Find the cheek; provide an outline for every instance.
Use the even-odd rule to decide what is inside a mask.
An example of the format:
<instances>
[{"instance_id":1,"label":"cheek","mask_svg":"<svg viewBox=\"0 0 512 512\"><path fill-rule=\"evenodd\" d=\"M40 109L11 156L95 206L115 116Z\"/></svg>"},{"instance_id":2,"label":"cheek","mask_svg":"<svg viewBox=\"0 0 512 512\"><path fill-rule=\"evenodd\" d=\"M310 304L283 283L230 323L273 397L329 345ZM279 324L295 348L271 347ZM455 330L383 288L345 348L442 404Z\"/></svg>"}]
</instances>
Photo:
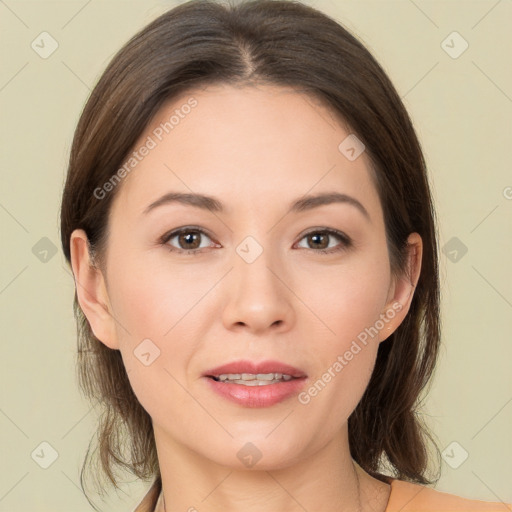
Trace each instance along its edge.
<instances>
[{"instance_id":1,"label":"cheek","mask_svg":"<svg viewBox=\"0 0 512 512\"><path fill-rule=\"evenodd\" d=\"M351 265L335 270L331 268L323 275L319 272L314 275L315 286L311 288L306 302L318 317L307 321L320 325L321 333L315 328L309 331L316 333L315 350L311 352L317 372L311 380L311 385L302 403L310 401L312 406L330 413L325 419L328 424L336 425L345 420L354 409L365 391L373 370L380 339L379 330L382 326L380 319L387 298L389 279L387 260L383 258L368 259L361 257Z\"/></svg>"},{"instance_id":2,"label":"cheek","mask_svg":"<svg viewBox=\"0 0 512 512\"><path fill-rule=\"evenodd\" d=\"M169 340L178 332L183 324L189 324L195 313L194 310L203 296L212 286L213 278L211 271L205 270L205 279L201 279L196 273L192 273L188 265L166 265L166 258L145 258L126 259L123 264L111 269L111 289L109 293L114 313L126 329L117 329L121 337L126 340L126 331L130 332L132 343L144 338L151 338Z\"/></svg>"},{"instance_id":3,"label":"cheek","mask_svg":"<svg viewBox=\"0 0 512 512\"><path fill-rule=\"evenodd\" d=\"M185 286L189 277L176 272L166 271L148 263L143 264L125 259L123 263L111 269L109 282L110 286L109 294L115 320L116 331L124 364L134 392L142 405L149 411L160 410L164 404L159 402L163 396L168 398L172 392L178 405L181 399L179 382L184 382L187 365L194 352L196 338L191 320L194 316L194 306L204 292L197 284L193 286Z\"/></svg>"},{"instance_id":4,"label":"cheek","mask_svg":"<svg viewBox=\"0 0 512 512\"><path fill-rule=\"evenodd\" d=\"M329 341L326 346L341 350L367 328L374 326L382 311L387 298L389 283L389 272L386 258L372 260L363 255L354 257L345 266L318 268L308 273L308 277L301 295L304 299L304 303L311 309L306 318L316 318L322 330L325 331L324 340ZM315 316L310 316L312 311Z\"/></svg>"},{"instance_id":5,"label":"cheek","mask_svg":"<svg viewBox=\"0 0 512 512\"><path fill-rule=\"evenodd\" d=\"M185 286L188 277L174 273L159 271L149 265L150 271L141 269L136 272L120 268L116 272L115 292L112 296L112 305L117 318L116 328L120 343L120 349L133 392L146 411L154 418L164 417L172 411L183 410L191 407L190 397L182 387L187 381L186 370L197 347L198 331L194 327L194 305L205 292L201 289Z\"/></svg>"}]
</instances>

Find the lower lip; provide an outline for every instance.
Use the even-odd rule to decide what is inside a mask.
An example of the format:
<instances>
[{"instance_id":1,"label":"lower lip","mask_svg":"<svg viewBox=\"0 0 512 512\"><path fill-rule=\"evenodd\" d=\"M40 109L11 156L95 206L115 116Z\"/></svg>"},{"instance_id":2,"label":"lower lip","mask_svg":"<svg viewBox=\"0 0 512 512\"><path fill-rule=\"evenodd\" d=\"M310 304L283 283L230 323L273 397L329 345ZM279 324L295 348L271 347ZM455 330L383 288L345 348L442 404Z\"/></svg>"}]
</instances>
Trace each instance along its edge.
<instances>
[{"instance_id":1,"label":"lower lip","mask_svg":"<svg viewBox=\"0 0 512 512\"><path fill-rule=\"evenodd\" d=\"M205 377L208 382L211 389L220 395L240 405L248 407L267 407L278 403L300 392L306 382L306 377L294 379L273 384L257 386L247 386L240 384L219 382L209 377Z\"/></svg>"}]
</instances>

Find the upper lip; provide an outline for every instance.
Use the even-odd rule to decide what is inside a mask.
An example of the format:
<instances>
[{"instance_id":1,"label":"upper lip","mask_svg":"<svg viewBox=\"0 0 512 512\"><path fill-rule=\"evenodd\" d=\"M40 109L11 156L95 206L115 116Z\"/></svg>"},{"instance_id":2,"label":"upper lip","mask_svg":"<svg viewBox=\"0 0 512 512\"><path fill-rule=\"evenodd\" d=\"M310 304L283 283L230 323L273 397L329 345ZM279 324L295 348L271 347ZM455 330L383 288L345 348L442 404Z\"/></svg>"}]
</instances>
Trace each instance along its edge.
<instances>
[{"instance_id":1,"label":"upper lip","mask_svg":"<svg viewBox=\"0 0 512 512\"><path fill-rule=\"evenodd\" d=\"M292 366L278 361L269 360L258 362L247 360L238 360L211 369L204 372L203 376L212 377L217 377L223 374L243 374L241 373L258 374L281 373L297 378L306 377L307 375L303 371Z\"/></svg>"}]
</instances>

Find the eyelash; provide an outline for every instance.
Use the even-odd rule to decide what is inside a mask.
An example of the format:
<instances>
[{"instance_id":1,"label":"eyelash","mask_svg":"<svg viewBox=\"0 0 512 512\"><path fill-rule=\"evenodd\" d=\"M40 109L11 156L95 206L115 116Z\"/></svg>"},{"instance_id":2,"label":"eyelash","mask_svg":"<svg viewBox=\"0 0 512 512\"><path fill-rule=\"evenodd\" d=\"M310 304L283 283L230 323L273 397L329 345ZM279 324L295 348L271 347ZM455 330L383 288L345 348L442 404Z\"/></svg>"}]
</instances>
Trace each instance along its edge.
<instances>
[{"instance_id":1,"label":"eyelash","mask_svg":"<svg viewBox=\"0 0 512 512\"><path fill-rule=\"evenodd\" d=\"M311 234L325 234L334 236L341 241L341 245L328 249L306 249L325 254L332 254L352 247L353 243L350 237L337 230L329 228L320 228L305 233L299 241ZM165 246L170 252L187 255L195 255L202 254L202 249L193 249L189 250L183 249L178 249L169 245L168 241L181 234L189 232L193 232L203 234L211 239L207 232L197 227L192 226L188 226L165 234L160 238L159 243Z\"/></svg>"}]
</instances>

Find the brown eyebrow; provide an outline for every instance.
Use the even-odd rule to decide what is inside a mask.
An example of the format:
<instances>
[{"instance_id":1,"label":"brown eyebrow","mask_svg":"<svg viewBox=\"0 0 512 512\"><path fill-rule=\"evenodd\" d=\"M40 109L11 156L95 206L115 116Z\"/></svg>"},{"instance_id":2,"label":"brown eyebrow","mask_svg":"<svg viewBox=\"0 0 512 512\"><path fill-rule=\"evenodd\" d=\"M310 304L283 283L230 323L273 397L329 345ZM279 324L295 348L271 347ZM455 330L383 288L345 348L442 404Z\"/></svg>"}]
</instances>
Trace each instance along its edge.
<instances>
[{"instance_id":1,"label":"brown eyebrow","mask_svg":"<svg viewBox=\"0 0 512 512\"><path fill-rule=\"evenodd\" d=\"M301 212L325 205L336 203L343 203L351 205L357 208L365 217L371 223L371 219L369 213L361 203L356 199L348 195L334 192L322 193L315 195L304 196L291 203L289 208L289 212ZM174 203L178 203L216 212L223 212L224 210L222 203L214 197L195 193L189 193L169 192L150 204L142 213L147 214L154 209L162 205Z\"/></svg>"}]
</instances>

